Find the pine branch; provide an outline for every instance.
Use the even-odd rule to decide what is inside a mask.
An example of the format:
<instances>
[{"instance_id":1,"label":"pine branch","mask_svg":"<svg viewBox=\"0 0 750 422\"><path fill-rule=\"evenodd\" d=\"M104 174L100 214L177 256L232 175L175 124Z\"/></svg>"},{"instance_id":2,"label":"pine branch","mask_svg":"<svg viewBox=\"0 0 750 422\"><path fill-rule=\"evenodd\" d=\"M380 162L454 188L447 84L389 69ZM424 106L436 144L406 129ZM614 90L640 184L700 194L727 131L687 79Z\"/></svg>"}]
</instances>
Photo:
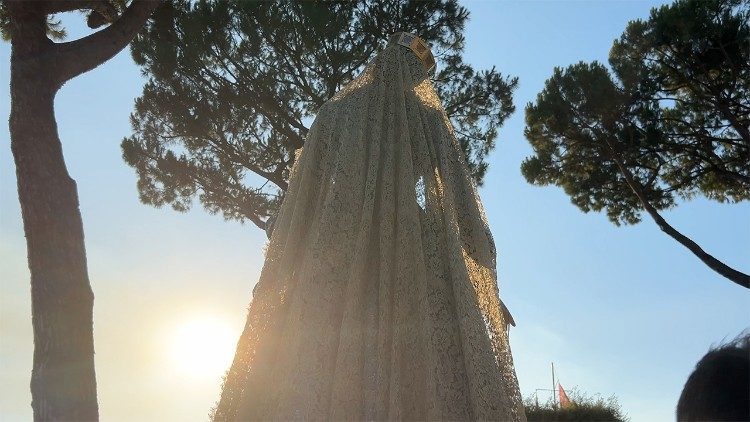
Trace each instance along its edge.
<instances>
[{"instance_id":1,"label":"pine branch","mask_svg":"<svg viewBox=\"0 0 750 422\"><path fill-rule=\"evenodd\" d=\"M120 18L107 28L80 39L55 45L55 53L58 69L57 81L60 86L71 79L100 65L114 56L126 46L141 28L150 15L163 2L160 0L134 0Z\"/></svg>"}]
</instances>

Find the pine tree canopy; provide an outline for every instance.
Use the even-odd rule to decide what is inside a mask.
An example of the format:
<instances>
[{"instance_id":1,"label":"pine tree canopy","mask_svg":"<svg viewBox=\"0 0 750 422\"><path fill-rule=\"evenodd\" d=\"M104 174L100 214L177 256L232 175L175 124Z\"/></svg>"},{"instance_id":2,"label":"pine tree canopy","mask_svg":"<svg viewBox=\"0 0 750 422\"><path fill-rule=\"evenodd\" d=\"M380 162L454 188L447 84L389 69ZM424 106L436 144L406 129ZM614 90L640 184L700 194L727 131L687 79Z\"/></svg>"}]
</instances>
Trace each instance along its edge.
<instances>
[{"instance_id":1,"label":"pine tree canopy","mask_svg":"<svg viewBox=\"0 0 750 422\"><path fill-rule=\"evenodd\" d=\"M736 202L750 199L750 12L750 0L678 0L672 4L653 9L649 19L632 21L610 50L609 67L597 62L583 63L556 69L535 101L527 106L525 134L535 153L522 163L522 173L531 184L562 186L575 205L585 212L605 210L611 222L631 224L640 222L643 205L617 165L620 160L647 201L655 210L673 207L677 198L689 199L697 194L722 202Z\"/></svg>"},{"instance_id":2,"label":"pine tree canopy","mask_svg":"<svg viewBox=\"0 0 750 422\"><path fill-rule=\"evenodd\" d=\"M124 160L137 171L140 200L155 206L169 205L180 212L190 208L196 198L210 213L221 213L227 220L250 221L264 230L280 203L297 150L303 146L308 128L318 108L348 82L355 78L392 33L402 30L418 34L430 44L439 64L433 80L461 144L476 182L480 185L487 169L486 155L493 149L499 128L514 109L512 94L518 79L504 76L495 69L477 71L463 61L464 29L469 13L454 0L418 1L382 0L352 1L202 1L196 2L176 1L158 10L154 19L132 44L132 55L148 80L131 116L133 135L122 141Z\"/></svg>"}]
</instances>

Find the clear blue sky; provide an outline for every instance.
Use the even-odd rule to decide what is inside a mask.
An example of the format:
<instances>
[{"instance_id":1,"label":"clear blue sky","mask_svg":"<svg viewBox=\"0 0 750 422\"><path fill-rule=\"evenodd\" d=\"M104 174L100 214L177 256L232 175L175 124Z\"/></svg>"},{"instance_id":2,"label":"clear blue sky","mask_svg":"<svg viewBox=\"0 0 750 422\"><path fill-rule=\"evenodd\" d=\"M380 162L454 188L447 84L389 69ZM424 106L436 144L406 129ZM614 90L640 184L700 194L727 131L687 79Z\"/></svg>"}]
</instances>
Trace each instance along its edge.
<instances>
[{"instance_id":1,"label":"clear blue sky","mask_svg":"<svg viewBox=\"0 0 750 422\"><path fill-rule=\"evenodd\" d=\"M466 1L472 17L467 29L466 60L477 68L497 67L501 72L521 78L515 97L517 110L502 129L481 194L497 244L501 295L517 321L510 338L523 395L551 386L550 365L553 361L564 388L616 396L633 421L674 420L673 410L684 381L694 365L712 344L734 337L749 325L750 293L715 274L648 220L636 226L615 227L601 214L582 214L558 187L531 187L520 175L519 164L531 151L523 136L523 107L536 96L554 67L592 60L605 61L612 42L631 19L646 17L658 1L618 1L492 2ZM183 322L204 315L225 321L235 337L240 335L251 291L262 267L264 234L251 227L227 222L198 208L184 215L139 204L133 171L122 162L119 143L130 131L128 116L144 82L126 50L104 65L64 86L56 99L57 119L69 172L77 180L84 223L90 276L95 295L95 338L100 410L103 421L205 420L209 408L218 397L220 370L196 378L173 369L170 336ZM7 126L0 127L0 414L8 421L31 419L29 384L32 348L28 269ZM750 272L750 204L725 205L697 199L663 214L673 225L729 264ZM0 43L1 116L9 115L9 44ZM85 34L80 16L65 17L71 39Z\"/></svg>"}]
</instances>

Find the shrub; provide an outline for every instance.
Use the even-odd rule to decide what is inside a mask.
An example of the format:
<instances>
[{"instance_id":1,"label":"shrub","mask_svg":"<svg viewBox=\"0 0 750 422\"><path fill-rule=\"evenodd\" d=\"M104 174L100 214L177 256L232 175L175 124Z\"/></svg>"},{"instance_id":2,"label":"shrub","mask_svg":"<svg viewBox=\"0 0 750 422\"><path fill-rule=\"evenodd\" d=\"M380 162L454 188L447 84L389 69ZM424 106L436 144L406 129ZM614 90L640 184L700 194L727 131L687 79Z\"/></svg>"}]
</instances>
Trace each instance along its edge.
<instances>
[{"instance_id":1,"label":"shrub","mask_svg":"<svg viewBox=\"0 0 750 422\"><path fill-rule=\"evenodd\" d=\"M574 389L567 393L573 405L563 408L549 399L546 403L540 404L531 396L525 398L524 403L525 410L528 422L576 421L595 421L600 422L605 421L624 422L629 420L614 395L606 399L602 398L600 394L589 396Z\"/></svg>"}]
</instances>

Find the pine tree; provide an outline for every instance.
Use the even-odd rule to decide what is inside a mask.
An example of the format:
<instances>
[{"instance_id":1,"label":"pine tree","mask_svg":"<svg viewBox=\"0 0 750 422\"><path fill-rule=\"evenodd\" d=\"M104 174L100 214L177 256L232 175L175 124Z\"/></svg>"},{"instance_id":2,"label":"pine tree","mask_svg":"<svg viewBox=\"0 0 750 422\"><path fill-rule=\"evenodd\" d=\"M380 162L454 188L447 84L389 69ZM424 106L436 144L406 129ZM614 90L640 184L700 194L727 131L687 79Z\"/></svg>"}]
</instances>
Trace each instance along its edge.
<instances>
[{"instance_id":1,"label":"pine tree","mask_svg":"<svg viewBox=\"0 0 750 422\"><path fill-rule=\"evenodd\" d=\"M503 76L494 69L477 71L463 61L464 27L469 13L454 0L424 1L384 0L345 1L177 2L160 10L146 31L135 40L131 52L149 79L131 117L134 134L122 142L124 160L137 171L139 196L144 203L156 206L169 205L177 211L186 211L198 199L207 211L222 214L227 220L249 221L267 230L287 186L288 174L297 150L303 146L308 127L318 108L358 74L392 33L403 30L418 34L430 44L439 62L435 83L467 158L475 179L480 185L487 169L486 155L494 146L498 129L513 111L512 94L518 79Z\"/></svg>"},{"instance_id":2,"label":"pine tree","mask_svg":"<svg viewBox=\"0 0 750 422\"><path fill-rule=\"evenodd\" d=\"M562 187L583 212L605 210L613 224L636 224L644 210L664 232L686 247L711 269L740 285L750 288L750 276L730 267L706 252L697 244L670 225L657 211L674 207L678 198L689 199L698 194L720 202L738 202L750 199L750 23L750 0L680 0L653 10L649 19L632 21L610 52L609 62L611 70L600 63L579 63L563 69L557 68L534 103L527 105L525 134L536 154L522 163L522 172L530 183L541 185L553 184Z\"/></svg>"},{"instance_id":3,"label":"pine tree","mask_svg":"<svg viewBox=\"0 0 750 422\"><path fill-rule=\"evenodd\" d=\"M9 120L12 152L15 161L19 196L27 245L31 283L34 350L31 386L34 420L98 420L93 340L93 295L87 272L83 230L75 182L69 175L65 165L54 113L54 97L64 83L100 65L125 47L160 2L134 0L128 8L120 1L5 1L0 8L0 20L4 37L11 40L11 112ZM56 43L49 39L65 35L58 22L50 19L52 14L78 10L88 11L87 23L92 29L110 23L108 27L78 40Z\"/></svg>"}]
</instances>

